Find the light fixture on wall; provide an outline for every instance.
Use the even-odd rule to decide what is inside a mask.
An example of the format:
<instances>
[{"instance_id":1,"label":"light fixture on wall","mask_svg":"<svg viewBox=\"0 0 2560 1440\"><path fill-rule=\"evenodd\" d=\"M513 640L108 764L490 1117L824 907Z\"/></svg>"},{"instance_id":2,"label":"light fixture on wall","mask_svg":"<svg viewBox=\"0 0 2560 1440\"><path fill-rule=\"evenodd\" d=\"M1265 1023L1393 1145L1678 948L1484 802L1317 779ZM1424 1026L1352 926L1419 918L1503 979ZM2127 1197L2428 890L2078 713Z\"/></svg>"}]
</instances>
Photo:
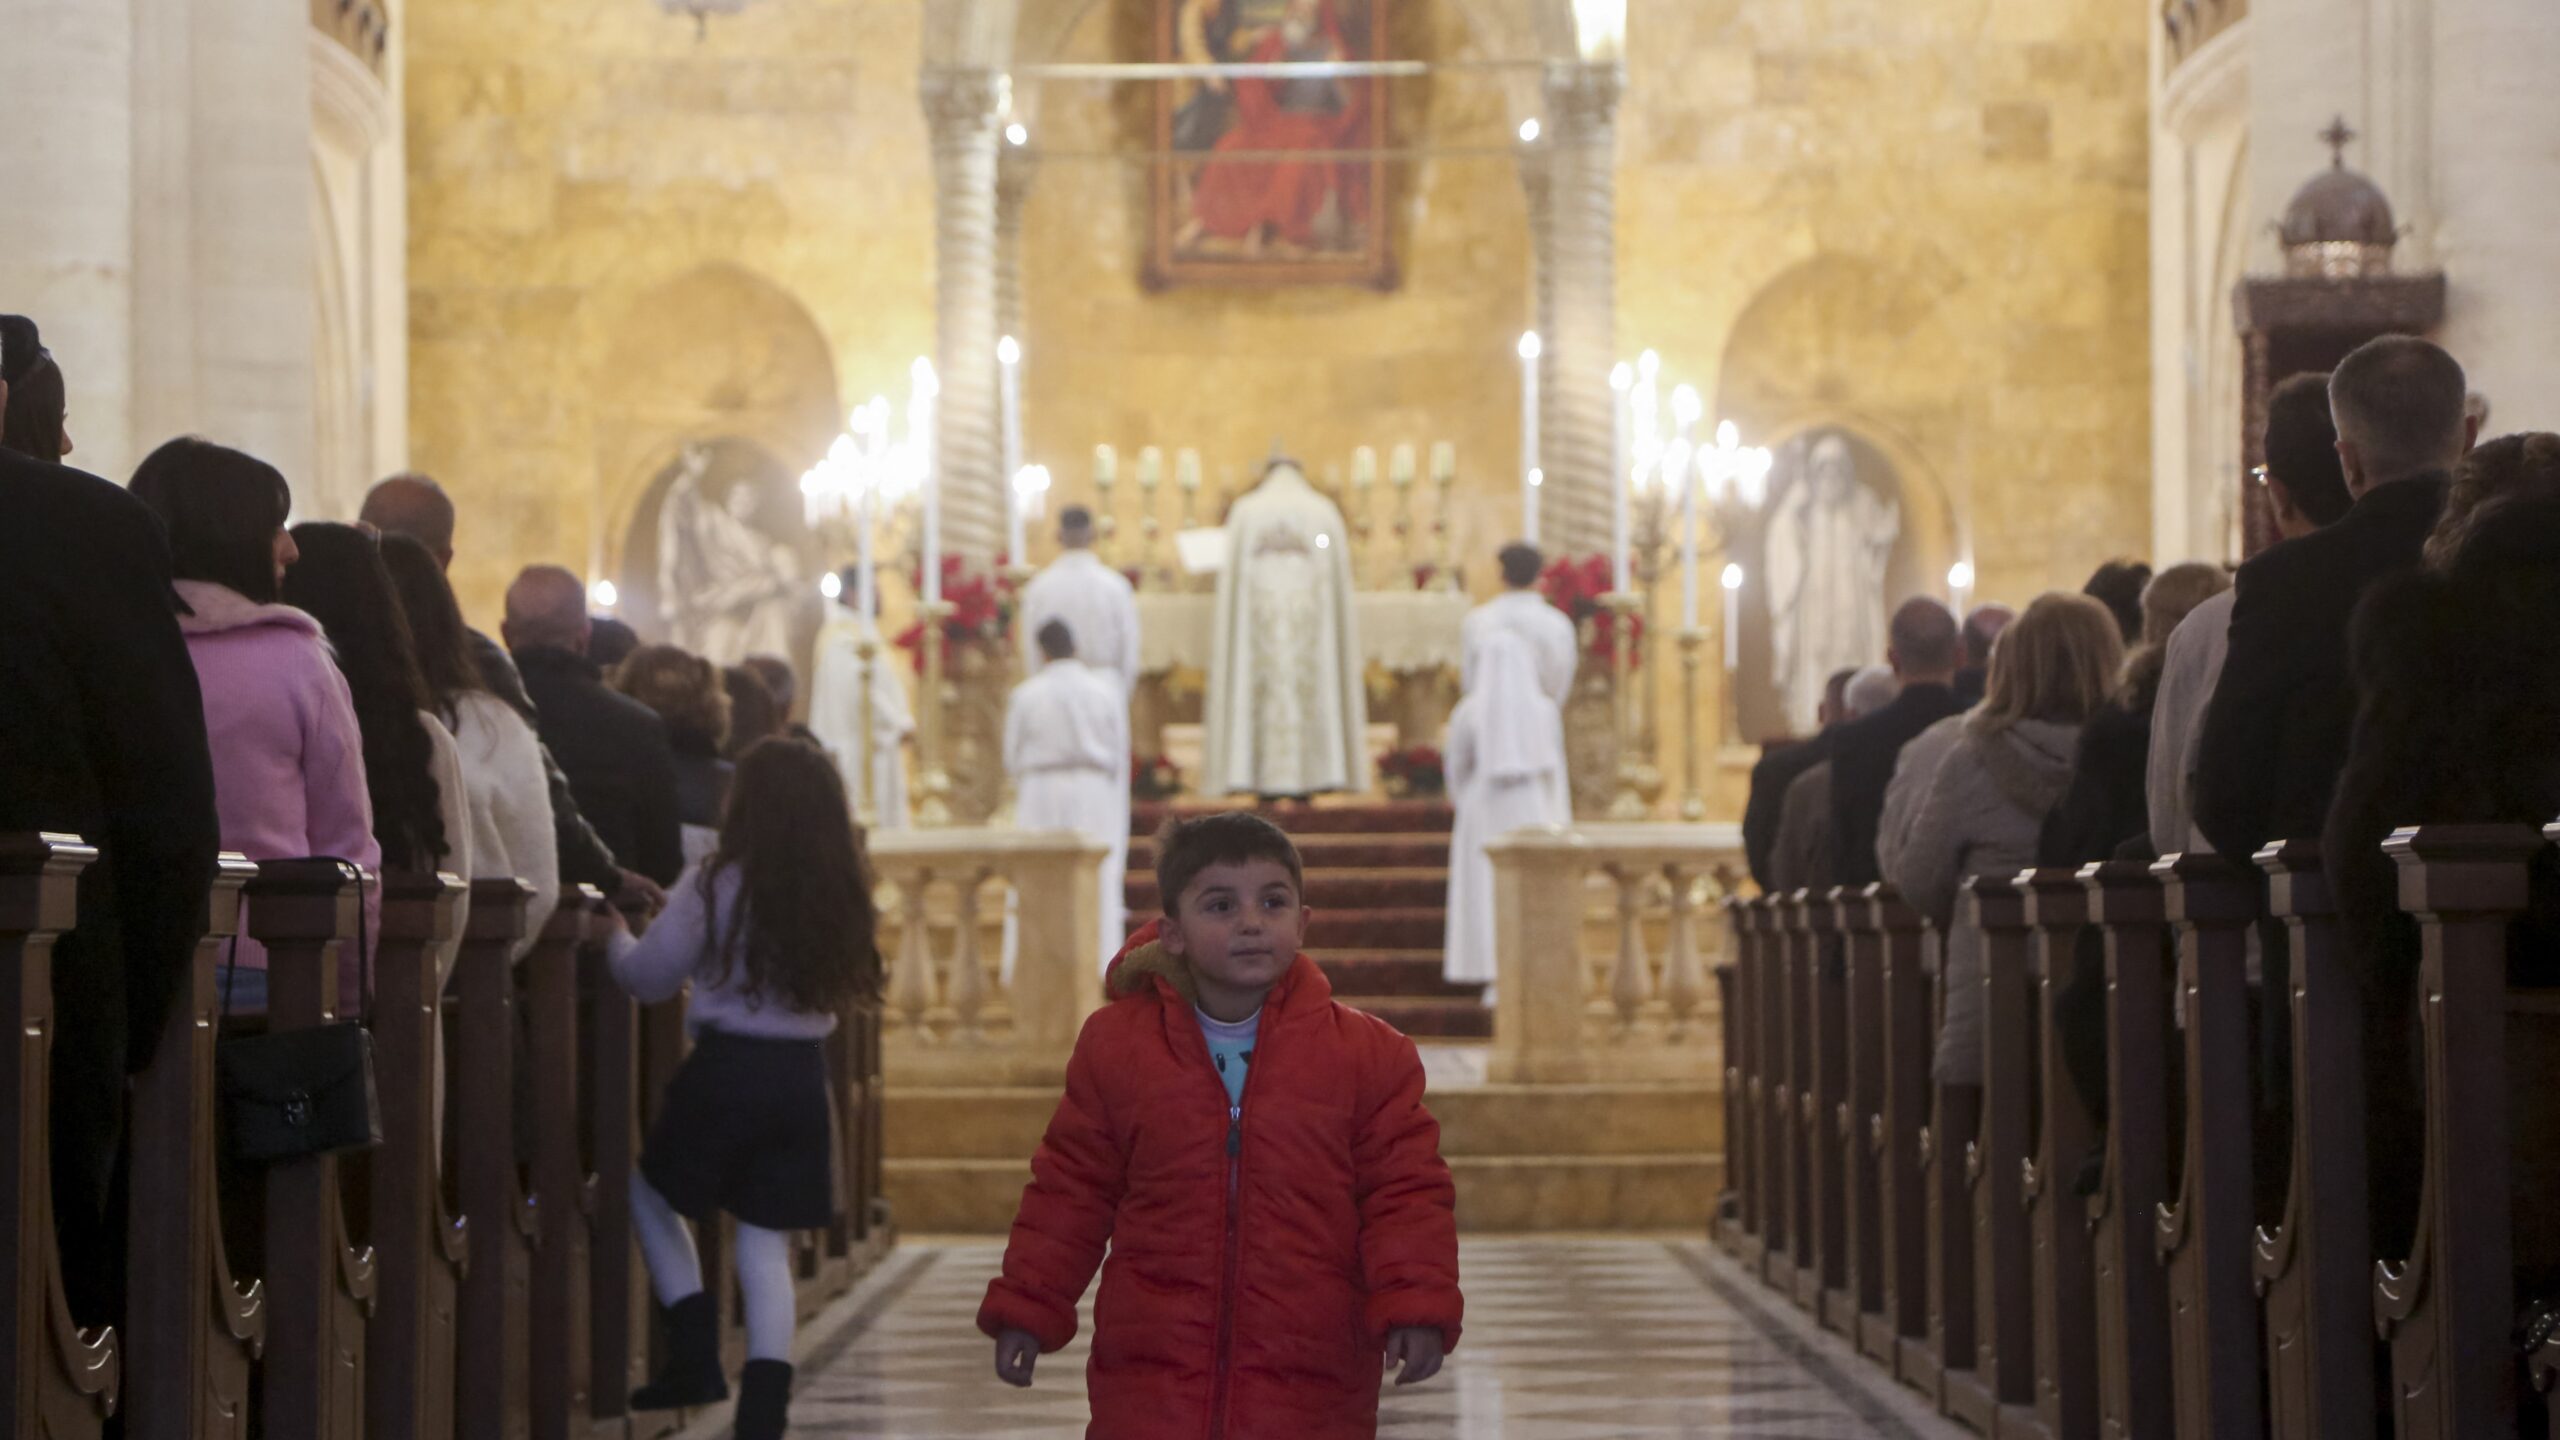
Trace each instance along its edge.
<instances>
[{"instance_id":1,"label":"light fixture on wall","mask_svg":"<svg viewBox=\"0 0 2560 1440\"><path fill-rule=\"evenodd\" d=\"M735 15L755 0L657 0L659 8L668 15L690 15L696 22L698 40L707 34L707 21L713 15Z\"/></svg>"}]
</instances>

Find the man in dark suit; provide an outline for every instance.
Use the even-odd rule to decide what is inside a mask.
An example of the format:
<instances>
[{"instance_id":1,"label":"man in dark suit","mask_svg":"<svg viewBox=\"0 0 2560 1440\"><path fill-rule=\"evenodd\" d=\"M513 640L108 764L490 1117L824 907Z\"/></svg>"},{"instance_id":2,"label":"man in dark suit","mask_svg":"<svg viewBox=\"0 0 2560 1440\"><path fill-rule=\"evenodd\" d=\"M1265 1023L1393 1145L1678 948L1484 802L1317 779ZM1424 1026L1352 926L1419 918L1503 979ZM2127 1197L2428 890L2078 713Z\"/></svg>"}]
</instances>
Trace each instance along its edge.
<instances>
[{"instance_id":1,"label":"man in dark suit","mask_svg":"<svg viewBox=\"0 0 2560 1440\"><path fill-rule=\"evenodd\" d=\"M1815 735L1799 741L1773 744L1755 764L1750 777L1743 828L1747 866L1753 878L1765 891L1775 887L1775 853L1788 793L1797 779L1830 759L1831 737L1844 713L1843 693L1856 670L1841 670L1830 677L1819 713L1820 727Z\"/></svg>"},{"instance_id":2,"label":"man in dark suit","mask_svg":"<svg viewBox=\"0 0 2560 1440\"><path fill-rule=\"evenodd\" d=\"M157 520L122 488L81 472L0 449L0 503L11 519L0 531L0 830L76 833L101 851L79 883L76 927L53 955L56 1018L51 1089L53 1194L66 1283L75 1316L84 1326L117 1319L124 1246L108 1200L123 1129L126 1076L150 1063L202 929L220 835L198 678L177 625L168 546Z\"/></svg>"},{"instance_id":3,"label":"man in dark suit","mask_svg":"<svg viewBox=\"0 0 2560 1440\"><path fill-rule=\"evenodd\" d=\"M2466 414L2466 376L2452 356L2427 341L2395 335L2370 342L2343 360L2331 376L2329 393L2341 464L2354 506L2336 523L2268 549L2237 572L2227 658L2204 721L2193 785L2195 824L2218 853L2245 860L2271 841L2319 836L2345 759L2356 705L2346 646L2349 622L2359 597L2379 579L2415 568L2444 504L2451 470L2476 440L2477 422Z\"/></svg>"},{"instance_id":4,"label":"man in dark suit","mask_svg":"<svg viewBox=\"0 0 2560 1440\"><path fill-rule=\"evenodd\" d=\"M1986 693L1988 669L1997 638L2016 617L2016 612L2009 605L1993 602L1975 607L1964 619L1962 631L1963 658L1952 687L1961 705L1968 709L1980 703Z\"/></svg>"},{"instance_id":5,"label":"man in dark suit","mask_svg":"<svg viewBox=\"0 0 2560 1440\"><path fill-rule=\"evenodd\" d=\"M640 874L661 886L675 881L683 866L674 758L662 719L645 705L604 685L600 668L586 655L591 626L584 585L576 575L558 566L537 565L523 570L507 590L502 631L537 714L539 735L564 770L580 809L607 847Z\"/></svg>"},{"instance_id":6,"label":"man in dark suit","mask_svg":"<svg viewBox=\"0 0 2560 1440\"><path fill-rule=\"evenodd\" d=\"M1892 703L1876 713L1838 727L1832 735L1831 877L1840 885L1858 887L1882 880L1875 846L1886 793L1903 747L1934 723L1965 708L1952 688L1961 656L1960 628L1952 611L1934 598L1918 597L1905 602L1891 619L1887 660L1902 688Z\"/></svg>"}]
</instances>

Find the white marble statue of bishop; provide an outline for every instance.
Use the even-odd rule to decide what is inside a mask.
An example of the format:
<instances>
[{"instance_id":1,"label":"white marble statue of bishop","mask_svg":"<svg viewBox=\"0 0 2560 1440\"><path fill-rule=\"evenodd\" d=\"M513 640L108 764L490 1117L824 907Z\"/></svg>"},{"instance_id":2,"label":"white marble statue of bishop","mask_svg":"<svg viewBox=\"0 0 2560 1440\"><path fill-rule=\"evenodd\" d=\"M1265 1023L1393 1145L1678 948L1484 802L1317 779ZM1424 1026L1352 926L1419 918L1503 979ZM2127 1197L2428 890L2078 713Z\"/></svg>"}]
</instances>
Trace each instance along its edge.
<instances>
[{"instance_id":1,"label":"white marble statue of bishop","mask_svg":"<svg viewBox=\"0 0 2560 1440\"><path fill-rule=\"evenodd\" d=\"M817 640L808 716L810 730L832 755L846 783L849 801L859 810L863 797L861 785L863 663L858 648L866 631L876 636L874 622L841 601L828 601L826 622ZM899 671L905 655L891 645L876 643L870 660L873 829L904 829L910 824L903 744L916 727ZM854 576L850 570L842 577L846 595L853 594Z\"/></svg>"},{"instance_id":2,"label":"white marble statue of bishop","mask_svg":"<svg viewBox=\"0 0 2560 1440\"><path fill-rule=\"evenodd\" d=\"M1205 706L1206 754L1203 793L1292 797L1369 788L1363 655L1358 637L1348 530L1339 507L1313 488L1294 462L1274 460L1258 487L1235 502L1227 521L1227 559L1220 573Z\"/></svg>"},{"instance_id":3,"label":"white marble statue of bishop","mask_svg":"<svg viewBox=\"0 0 2560 1440\"><path fill-rule=\"evenodd\" d=\"M1765 553L1769 572L1773 681L1794 734L1814 734L1829 675L1874 663L1886 644L1885 582L1902 521L1898 505L1859 483L1856 458L1845 439L1834 431L1814 440L1803 478L1784 495L1766 530Z\"/></svg>"},{"instance_id":4,"label":"white marble statue of bishop","mask_svg":"<svg viewBox=\"0 0 2560 1440\"><path fill-rule=\"evenodd\" d=\"M1004 733L1004 763L1016 789L1015 824L1026 830L1073 830L1111 846L1099 872L1100 928L1092 958L1098 971L1107 967L1127 936L1123 880L1132 819L1126 771L1130 755L1128 702L1113 672L1082 662L1070 625L1051 618L1034 637L1045 664L1016 687L1009 701ZM1013 948L1007 945L1005 978L1011 981Z\"/></svg>"},{"instance_id":5,"label":"white marble statue of bishop","mask_svg":"<svg viewBox=\"0 0 2560 1440\"><path fill-rule=\"evenodd\" d=\"M1561 712L1540 675L1537 648L1525 633L1505 628L1488 631L1476 653L1468 688L1451 715L1444 758L1455 814L1450 856L1443 975L1453 983L1484 984L1486 1004L1492 1004L1497 973L1495 871L1485 846L1520 828L1571 823Z\"/></svg>"},{"instance_id":6,"label":"white marble statue of bishop","mask_svg":"<svg viewBox=\"0 0 2560 1440\"><path fill-rule=\"evenodd\" d=\"M1062 552L1027 583L1022 595L1019 624L1026 676L1045 664L1038 643L1039 631L1052 619L1066 622L1074 638L1077 657L1087 666L1115 678L1125 701L1138 685L1140 662L1140 628L1133 587L1126 577L1103 561L1092 549L1096 536L1092 514L1082 506L1072 506L1061 512L1058 536Z\"/></svg>"}]
</instances>

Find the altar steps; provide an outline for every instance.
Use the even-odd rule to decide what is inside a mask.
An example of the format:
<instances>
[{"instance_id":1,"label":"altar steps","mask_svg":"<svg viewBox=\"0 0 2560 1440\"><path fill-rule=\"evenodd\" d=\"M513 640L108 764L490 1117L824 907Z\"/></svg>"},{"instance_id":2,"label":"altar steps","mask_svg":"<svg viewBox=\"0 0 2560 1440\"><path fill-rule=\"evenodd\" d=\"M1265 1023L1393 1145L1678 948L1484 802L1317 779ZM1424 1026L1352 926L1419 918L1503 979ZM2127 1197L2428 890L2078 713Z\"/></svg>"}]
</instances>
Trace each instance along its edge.
<instances>
[{"instance_id":1,"label":"altar steps","mask_svg":"<svg viewBox=\"0 0 2560 1440\"><path fill-rule=\"evenodd\" d=\"M1491 1036L1493 1012L1482 1003L1482 986L1448 984L1441 976L1448 884L1447 864L1453 813L1446 803L1405 801L1260 807L1256 811L1293 836L1306 866L1306 899L1316 914L1305 944L1343 1002L1368 1011L1415 1038L1481 1040ZM1149 804L1134 807L1126 898L1133 929L1161 914L1153 837L1170 813L1191 817L1231 807Z\"/></svg>"}]
</instances>

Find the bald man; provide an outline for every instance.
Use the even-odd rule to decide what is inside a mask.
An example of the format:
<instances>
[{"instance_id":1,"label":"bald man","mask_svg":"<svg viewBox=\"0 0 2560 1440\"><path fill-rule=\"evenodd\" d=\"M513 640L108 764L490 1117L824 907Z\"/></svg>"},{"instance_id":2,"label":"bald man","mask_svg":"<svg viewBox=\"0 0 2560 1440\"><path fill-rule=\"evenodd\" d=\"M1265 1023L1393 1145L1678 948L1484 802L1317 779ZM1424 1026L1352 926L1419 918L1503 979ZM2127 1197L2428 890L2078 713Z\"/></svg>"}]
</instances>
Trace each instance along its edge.
<instances>
[{"instance_id":1,"label":"bald man","mask_svg":"<svg viewBox=\"0 0 2560 1440\"><path fill-rule=\"evenodd\" d=\"M674 881L684 867L674 759L663 721L646 706L609 688L587 651L590 634L585 585L579 576L557 565L536 565L524 569L507 590L502 632L534 704L538 731L566 774L579 807L611 852L661 887Z\"/></svg>"},{"instance_id":2,"label":"bald man","mask_svg":"<svg viewBox=\"0 0 2560 1440\"><path fill-rule=\"evenodd\" d=\"M1915 597L1898 608L1889 623L1887 661L1900 688L1892 702L1874 714L1840 726L1832 747L1831 877L1836 884L1858 887L1882 880L1875 849L1888 789L1905 745L1938 722L1967 708L1953 689L1963 650L1958 619L1947 606L1932 597Z\"/></svg>"},{"instance_id":3,"label":"bald man","mask_svg":"<svg viewBox=\"0 0 2560 1440\"><path fill-rule=\"evenodd\" d=\"M553 815L560 873L566 884L594 884L626 905L653 911L662 901L653 882L624 866L584 816L564 772L546 744L542 755ZM451 568L457 509L434 479L414 472L392 476L376 484L364 500L358 519L382 532L407 535L423 544L444 568ZM477 629L465 630L483 685L540 730L540 718L514 661L496 641Z\"/></svg>"}]
</instances>

